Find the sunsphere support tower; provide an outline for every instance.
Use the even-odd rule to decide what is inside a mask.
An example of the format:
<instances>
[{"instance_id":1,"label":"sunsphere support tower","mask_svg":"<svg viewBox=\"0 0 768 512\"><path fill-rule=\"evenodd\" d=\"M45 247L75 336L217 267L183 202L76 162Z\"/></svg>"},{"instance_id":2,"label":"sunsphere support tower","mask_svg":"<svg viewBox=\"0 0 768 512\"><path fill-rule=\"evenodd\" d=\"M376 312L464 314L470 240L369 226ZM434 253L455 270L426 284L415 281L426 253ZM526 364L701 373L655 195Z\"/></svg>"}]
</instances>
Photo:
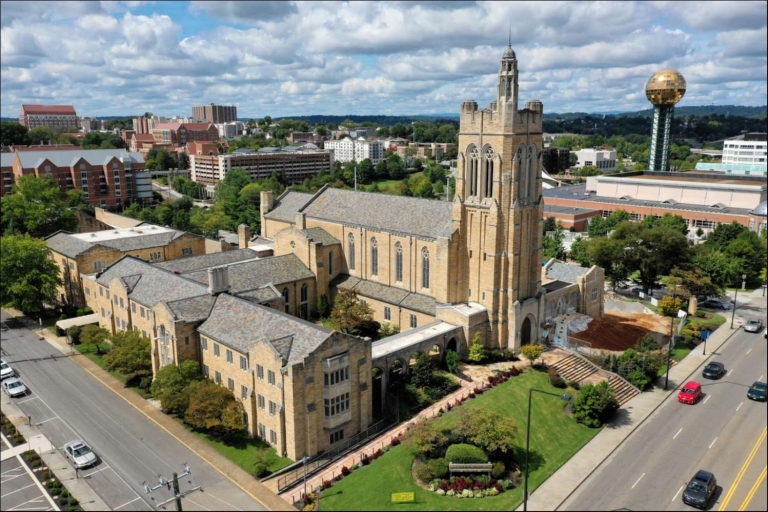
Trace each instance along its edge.
<instances>
[{"instance_id":1,"label":"sunsphere support tower","mask_svg":"<svg viewBox=\"0 0 768 512\"><path fill-rule=\"evenodd\" d=\"M655 73L648 81L646 85L646 95L648 99L654 106L654 112L652 128L649 167L649 171L670 171L669 148L671 127L674 111L674 105L680 101L685 94L686 82L682 74L675 69L664 69Z\"/></svg>"}]
</instances>

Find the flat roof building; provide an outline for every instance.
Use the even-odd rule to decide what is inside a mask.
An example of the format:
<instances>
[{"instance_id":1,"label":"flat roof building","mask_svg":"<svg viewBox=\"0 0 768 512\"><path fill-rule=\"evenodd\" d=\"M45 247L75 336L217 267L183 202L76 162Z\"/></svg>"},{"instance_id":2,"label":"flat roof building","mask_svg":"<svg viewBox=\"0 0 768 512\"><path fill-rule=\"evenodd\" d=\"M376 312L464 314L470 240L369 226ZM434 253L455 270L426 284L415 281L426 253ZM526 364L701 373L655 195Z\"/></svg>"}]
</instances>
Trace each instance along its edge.
<instances>
[{"instance_id":1,"label":"flat roof building","mask_svg":"<svg viewBox=\"0 0 768 512\"><path fill-rule=\"evenodd\" d=\"M25 104L21 106L21 111L19 117L19 123L26 127L30 130L40 126L45 126L56 129L71 128L78 129L78 120L76 112L73 106L69 105L33 105Z\"/></svg>"},{"instance_id":2,"label":"flat roof building","mask_svg":"<svg viewBox=\"0 0 768 512\"><path fill-rule=\"evenodd\" d=\"M192 111L192 117L195 119L203 120L209 123L218 124L237 122L237 107L233 105L228 106L211 103L209 105L197 106L193 106Z\"/></svg>"}]
</instances>

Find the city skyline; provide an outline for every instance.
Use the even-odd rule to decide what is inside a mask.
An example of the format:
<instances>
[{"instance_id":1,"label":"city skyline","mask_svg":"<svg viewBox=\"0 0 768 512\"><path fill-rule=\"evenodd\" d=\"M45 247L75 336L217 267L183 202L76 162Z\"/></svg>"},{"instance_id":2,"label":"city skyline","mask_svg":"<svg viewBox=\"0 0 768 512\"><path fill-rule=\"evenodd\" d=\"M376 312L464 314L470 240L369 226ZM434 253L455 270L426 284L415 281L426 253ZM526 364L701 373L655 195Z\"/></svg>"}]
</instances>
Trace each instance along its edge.
<instances>
[{"instance_id":1,"label":"city skyline","mask_svg":"<svg viewBox=\"0 0 768 512\"><path fill-rule=\"evenodd\" d=\"M679 106L711 104L763 105L767 94L766 6L765 2L711 2L704 10L688 10L683 2L562 3L404 2L297 3L289 2L135 2L2 2L2 112L3 117L17 117L21 103L71 104L84 116L139 114L148 111L161 115L190 115L192 106L212 103L237 105L239 117L310 115L403 115L453 112L468 97L487 104L510 29L521 72L520 98L542 100L546 112L601 112L647 109L644 86L650 75L664 67L676 68L687 77L689 90ZM61 30L67 30L71 37L60 39Z\"/></svg>"}]
</instances>

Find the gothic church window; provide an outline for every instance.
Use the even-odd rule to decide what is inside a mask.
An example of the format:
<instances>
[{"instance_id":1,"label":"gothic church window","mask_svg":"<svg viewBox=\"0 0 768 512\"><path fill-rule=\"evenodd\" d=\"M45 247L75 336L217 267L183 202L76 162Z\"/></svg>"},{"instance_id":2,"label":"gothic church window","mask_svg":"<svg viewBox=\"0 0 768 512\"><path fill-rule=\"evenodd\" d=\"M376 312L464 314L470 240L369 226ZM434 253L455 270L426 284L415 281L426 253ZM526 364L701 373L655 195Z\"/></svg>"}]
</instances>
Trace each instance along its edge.
<instances>
[{"instance_id":1,"label":"gothic church window","mask_svg":"<svg viewBox=\"0 0 768 512\"><path fill-rule=\"evenodd\" d=\"M378 246L376 238L371 238L371 272L372 276L378 276Z\"/></svg>"},{"instance_id":2,"label":"gothic church window","mask_svg":"<svg viewBox=\"0 0 768 512\"><path fill-rule=\"evenodd\" d=\"M300 317L306 320L308 317L308 288L307 284L303 284L301 288L300 295L301 302L300 307Z\"/></svg>"},{"instance_id":3,"label":"gothic church window","mask_svg":"<svg viewBox=\"0 0 768 512\"><path fill-rule=\"evenodd\" d=\"M287 287L283 289L282 293L285 303L285 311L286 313L290 313L290 304L289 299L290 293L288 288Z\"/></svg>"},{"instance_id":4,"label":"gothic church window","mask_svg":"<svg viewBox=\"0 0 768 512\"><path fill-rule=\"evenodd\" d=\"M488 147L485 151L485 190L484 197L492 197L493 193L494 160L494 153L492 148Z\"/></svg>"},{"instance_id":5,"label":"gothic church window","mask_svg":"<svg viewBox=\"0 0 768 512\"><path fill-rule=\"evenodd\" d=\"M476 147L470 146L468 153L468 159L465 164L469 181L469 196L478 196L479 180L479 170L480 158L479 153Z\"/></svg>"},{"instance_id":6,"label":"gothic church window","mask_svg":"<svg viewBox=\"0 0 768 512\"><path fill-rule=\"evenodd\" d=\"M401 243L397 242L395 245L395 282L403 282L403 248Z\"/></svg>"},{"instance_id":7,"label":"gothic church window","mask_svg":"<svg viewBox=\"0 0 768 512\"><path fill-rule=\"evenodd\" d=\"M428 289L430 286L430 270L429 251L425 246L422 250L422 288Z\"/></svg>"},{"instance_id":8,"label":"gothic church window","mask_svg":"<svg viewBox=\"0 0 768 512\"><path fill-rule=\"evenodd\" d=\"M355 267L355 245L354 236L351 232L348 236L348 253L349 269L354 271Z\"/></svg>"}]
</instances>

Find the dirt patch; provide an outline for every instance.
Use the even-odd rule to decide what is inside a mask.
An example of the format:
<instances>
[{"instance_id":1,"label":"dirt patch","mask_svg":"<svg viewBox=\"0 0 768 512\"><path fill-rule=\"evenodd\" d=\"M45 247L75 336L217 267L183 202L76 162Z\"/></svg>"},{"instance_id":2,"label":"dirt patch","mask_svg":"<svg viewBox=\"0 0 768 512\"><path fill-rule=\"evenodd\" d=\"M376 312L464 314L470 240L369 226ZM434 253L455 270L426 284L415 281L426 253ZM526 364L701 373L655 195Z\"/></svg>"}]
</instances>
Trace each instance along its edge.
<instances>
[{"instance_id":1,"label":"dirt patch","mask_svg":"<svg viewBox=\"0 0 768 512\"><path fill-rule=\"evenodd\" d=\"M588 325L587 330L574 334L569 333L569 338L589 343L592 349L622 351L632 347L647 333L651 333L658 342L663 342L669 330L669 320L658 315L643 313L636 313L629 315L623 315L616 312L606 313L603 318L594 318Z\"/></svg>"}]
</instances>

